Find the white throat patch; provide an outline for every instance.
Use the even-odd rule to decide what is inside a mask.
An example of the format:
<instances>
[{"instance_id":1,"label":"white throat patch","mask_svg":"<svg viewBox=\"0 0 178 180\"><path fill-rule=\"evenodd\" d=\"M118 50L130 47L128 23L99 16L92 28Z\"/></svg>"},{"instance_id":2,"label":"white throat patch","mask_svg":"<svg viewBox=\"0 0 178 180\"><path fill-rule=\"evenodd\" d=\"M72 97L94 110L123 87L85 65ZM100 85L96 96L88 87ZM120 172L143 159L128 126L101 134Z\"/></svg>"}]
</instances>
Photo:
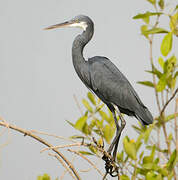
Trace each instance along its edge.
<instances>
[{"instance_id":1,"label":"white throat patch","mask_svg":"<svg viewBox=\"0 0 178 180\"><path fill-rule=\"evenodd\" d=\"M86 29L88 26L86 22L78 22L80 23L75 23L70 25L70 27L77 27L82 28L85 32L86 30Z\"/></svg>"}]
</instances>

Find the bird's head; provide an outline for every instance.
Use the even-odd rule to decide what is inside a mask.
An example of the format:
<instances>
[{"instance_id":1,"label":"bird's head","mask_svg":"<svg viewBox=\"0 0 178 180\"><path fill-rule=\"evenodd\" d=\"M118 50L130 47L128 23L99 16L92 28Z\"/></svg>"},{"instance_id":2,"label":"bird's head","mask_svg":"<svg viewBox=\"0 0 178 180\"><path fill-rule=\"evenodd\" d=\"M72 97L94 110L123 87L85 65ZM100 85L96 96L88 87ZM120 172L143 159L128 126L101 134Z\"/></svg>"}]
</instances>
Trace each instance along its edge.
<instances>
[{"instance_id":1,"label":"bird's head","mask_svg":"<svg viewBox=\"0 0 178 180\"><path fill-rule=\"evenodd\" d=\"M68 21L61 23L50 26L44 29L46 30L55 29L55 28L68 27L78 27L82 29L84 30L82 31L86 31L87 27L91 25L93 26L93 22L92 21L88 16L83 15L79 15L75 17Z\"/></svg>"}]
</instances>

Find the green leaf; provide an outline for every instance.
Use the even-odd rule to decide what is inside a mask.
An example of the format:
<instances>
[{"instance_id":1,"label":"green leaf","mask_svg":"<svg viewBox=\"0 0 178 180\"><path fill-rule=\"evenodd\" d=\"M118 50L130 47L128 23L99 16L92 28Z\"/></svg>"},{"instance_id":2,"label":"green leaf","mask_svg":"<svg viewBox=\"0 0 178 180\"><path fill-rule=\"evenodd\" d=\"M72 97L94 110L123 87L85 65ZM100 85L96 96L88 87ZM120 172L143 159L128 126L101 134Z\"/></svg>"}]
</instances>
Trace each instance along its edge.
<instances>
[{"instance_id":1,"label":"green leaf","mask_svg":"<svg viewBox=\"0 0 178 180\"><path fill-rule=\"evenodd\" d=\"M87 148L89 148L89 150L95 154L97 153L97 149L93 146L91 145Z\"/></svg>"},{"instance_id":2,"label":"green leaf","mask_svg":"<svg viewBox=\"0 0 178 180\"><path fill-rule=\"evenodd\" d=\"M108 124L106 125L105 126L103 131L104 137L105 139L108 144L110 144L110 142L114 134L115 130L115 128L113 131L113 127L112 127Z\"/></svg>"},{"instance_id":3,"label":"green leaf","mask_svg":"<svg viewBox=\"0 0 178 180\"><path fill-rule=\"evenodd\" d=\"M124 154L123 150L120 154L118 151L117 156L117 161L119 162L123 162Z\"/></svg>"},{"instance_id":4,"label":"green leaf","mask_svg":"<svg viewBox=\"0 0 178 180\"><path fill-rule=\"evenodd\" d=\"M148 26L146 25L142 25L140 29L142 34L143 35L147 38L148 38L148 34L144 34L144 32L148 30Z\"/></svg>"},{"instance_id":5,"label":"green leaf","mask_svg":"<svg viewBox=\"0 0 178 180\"><path fill-rule=\"evenodd\" d=\"M145 23L148 24L149 24L150 19L149 16L148 17L142 18Z\"/></svg>"},{"instance_id":6,"label":"green leaf","mask_svg":"<svg viewBox=\"0 0 178 180\"><path fill-rule=\"evenodd\" d=\"M165 61L164 66L164 74L165 72L168 76L170 72L171 74L174 70L176 66L177 62L177 59L174 55L172 56Z\"/></svg>"},{"instance_id":7,"label":"green leaf","mask_svg":"<svg viewBox=\"0 0 178 180\"><path fill-rule=\"evenodd\" d=\"M50 176L47 174L42 175L44 176L39 176L38 175L37 180L51 180Z\"/></svg>"},{"instance_id":8,"label":"green leaf","mask_svg":"<svg viewBox=\"0 0 178 180\"><path fill-rule=\"evenodd\" d=\"M149 2L154 5L156 4L156 0L146 0Z\"/></svg>"},{"instance_id":9,"label":"green leaf","mask_svg":"<svg viewBox=\"0 0 178 180\"><path fill-rule=\"evenodd\" d=\"M141 13L133 17L133 19L141 19L146 18L151 16L160 15L163 13L159 12L155 12L157 13L153 12L148 12L141 14Z\"/></svg>"},{"instance_id":10,"label":"green leaf","mask_svg":"<svg viewBox=\"0 0 178 180\"><path fill-rule=\"evenodd\" d=\"M151 71L145 71L152 74L155 74L158 78L159 80L163 74L154 66L153 65L153 70Z\"/></svg>"},{"instance_id":11,"label":"green leaf","mask_svg":"<svg viewBox=\"0 0 178 180\"><path fill-rule=\"evenodd\" d=\"M166 85L166 76L164 73L163 75L160 79L157 85L156 86L156 90L159 92L163 91L165 89Z\"/></svg>"},{"instance_id":12,"label":"green leaf","mask_svg":"<svg viewBox=\"0 0 178 180\"><path fill-rule=\"evenodd\" d=\"M159 0L158 4L161 9L163 10L164 8L164 0Z\"/></svg>"},{"instance_id":13,"label":"green leaf","mask_svg":"<svg viewBox=\"0 0 178 180\"><path fill-rule=\"evenodd\" d=\"M72 127L76 127L74 126L76 125L71 122L67 120L66 120L68 124L70 124Z\"/></svg>"},{"instance_id":14,"label":"green leaf","mask_svg":"<svg viewBox=\"0 0 178 180\"><path fill-rule=\"evenodd\" d=\"M144 31L144 33L145 35L152 34L167 33L168 33L168 31L162 28L154 28Z\"/></svg>"},{"instance_id":15,"label":"green leaf","mask_svg":"<svg viewBox=\"0 0 178 180\"><path fill-rule=\"evenodd\" d=\"M154 171L149 171L146 175L146 180L162 180L162 178L161 174L158 174L158 175L153 172Z\"/></svg>"},{"instance_id":16,"label":"green leaf","mask_svg":"<svg viewBox=\"0 0 178 180\"><path fill-rule=\"evenodd\" d=\"M167 122L175 118L176 117L178 117L178 113L169 115L165 118L165 122Z\"/></svg>"},{"instance_id":17,"label":"green leaf","mask_svg":"<svg viewBox=\"0 0 178 180\"><path fill-rule=\"evenodd\" d=\"M83 99L82 102L83 104L89 112L93 112L93 110L91 106L90 105L87 100Z\"/></svg>"},{"instance_id":18,"label":"green leaf","mask_svg":"<svg viewBox=\"0 0 178 180\"><path fill-rule=\"evenodd\" d=\"M163 56L167 56L171 50L172 48L172 32L170 32L166 34L163 39L161 45L161 52Z\"/></svg>"},{"instance_id":19,"label":"green leaf","mask_svg":"<svg viewBox=\"0 0 178 180\"><path fill-rule=\"evenodd\" d=\"M109 123L110 123L111 120L108 116L104 111L100 110L99 113L101 117Z\"/></svg>"},{"instance_id":20,"label":"green leaf","mask_svg":"<svg viewBox=\"0 0 178 180\"><path fill-rule=\"evenodd\" d=\"M173 34L176 34L174 35L178 36L178 12L177 12L172 16L170 16L170 28Z\"/></svg>"},{"instance_id":21,"label":"green leaf","mask_svg":"<svg viewBox=\"0 0 178 180\"><path fill-rule=\"evenodd\" d=\"M126 175L121 175L120 178L122 180L130 180L128 176Z\"/></svg>"},{"instance_id":22,"label":"green leaf","mask_svg":"<svg viewBox=\"0 0 178 180\"><path fill-rule=\"evenodd\" d=\"M152 125L150 125L149 128L148 127L144 134L144 142L147 143L151 132L154 126Z\"/></svg>"},{"instance_id":23,"label":"green leaf","mask_svg":"<svg viewBox=\"0 0 178 180\"><path fill-rule=\"evenodd\" d=\"M153 87L154 87L154 84L150 81L140 81L136 83L141 84L146 86Z\"/></svg>"},{"instance_id":24,"label":"green leaf","mask_svg":"<svg viewBox=\"0 0 178 180\"><path fill-rule=\"evenodd\" d=\"M96 105L96 103L94 95L90 92L89 91L87 95L90 101L91 101L93 105Z\"/></svg>"},{"instance_id":25,"label":"green leaf","mask_svg":"<svg viewBox=\"0 0 178 180\"><path fill-rule=\"evenodd\" d=\"M69 137L72 139L85 139L85 137L84 136L74 135Z\"/></svg>"},{"instance_id":26,"label":"green leaf","mask_svg":"<svg viewBox=\"0 0 178 180\"><path fill-rule=\"evenodd\" d=\"M85 116L83 116L77 120L76 125L75 123L75 128L81 131L82 131L86 122L88 117L84 115Z\"/></svg>"},{"instance_id":27,"label":"green leaf","mask_svg":"<svg viewBox=\"0 0 178 180\"><path fill-rule=\"evenodd\" d=\"M164 61L162 57L160 57L159 56L158 61L162 69L164 69Z\"/></svg>"},{"instance_id":28,"label":"green leaf","mask_svg":"<svg viewBox=\"0 0 178 180\"><path fill-rule=\"evenodd\" d=\"M170 172L174 167L176 163L176 162L178 159L177 151L175 150L174 150L170 157L169 162L168 160L167 167Z\"/></svg>"},{"instance_id":29,"label":"green leaf","mask_svg":"<svg viewBox=\"0 0 178 180\"><path fill-rule=\"evenodd\" d=\"M78 152L84 155L95 155L93 153L86 151L80 151Z\"/></svg>"},{"instance_id":30,"label":"green leaf","mask_svg":"<svg viewBox=\"0 0 178 180\"><path fill-rule=\"evenodd\" d=\"M125 137L123 141L124 149L127 154L131 159L136 160L137 159L136 154L136 147L135 143L129 140L128 137Z\"/></svg>"}]
</instances>

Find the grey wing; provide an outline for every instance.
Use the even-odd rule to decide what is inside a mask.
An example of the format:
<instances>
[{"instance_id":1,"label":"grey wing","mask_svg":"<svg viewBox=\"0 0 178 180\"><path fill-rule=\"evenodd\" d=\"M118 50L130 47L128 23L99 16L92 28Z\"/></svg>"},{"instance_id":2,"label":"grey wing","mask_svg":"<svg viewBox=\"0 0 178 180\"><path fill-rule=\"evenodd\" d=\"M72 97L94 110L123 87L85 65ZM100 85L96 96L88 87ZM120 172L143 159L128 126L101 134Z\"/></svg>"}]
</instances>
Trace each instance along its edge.
<instances>
[{"instance_id":1,"label":"grey wing","mask_svg":"<svg viewBox=\"0 0 178 180\"><path fill-rule=\"evenodd\" d=\"M121 107L129 110L131 111L135 110L132 108L137 104L139 103L143 105L143 104L136 93L131 85L126 78L110 60L104 57L94 57L91 59L89 59L90 69L90 73L92 88L97 92L102 95L106 103L112 103Z\"/></svg>"},{"instance_id":2,"label":"grey wing","mask_svg":"<svg viewBox=\"0 0 178 180\"><path fill-rule=\"evenodd\" d=\"M104 101L104 103L108 104L112 103L119 107L121 111L122 112L129 115L133 115L137 117L143 124L148 124L152 123L153 119L152 115L149 111L144 105L133 88L132 86L126 78L112 62L108 59L104 57L99 57L97 56L90 59L89 60L90 85L95 93Z\"/></svg>"}]
</instances>

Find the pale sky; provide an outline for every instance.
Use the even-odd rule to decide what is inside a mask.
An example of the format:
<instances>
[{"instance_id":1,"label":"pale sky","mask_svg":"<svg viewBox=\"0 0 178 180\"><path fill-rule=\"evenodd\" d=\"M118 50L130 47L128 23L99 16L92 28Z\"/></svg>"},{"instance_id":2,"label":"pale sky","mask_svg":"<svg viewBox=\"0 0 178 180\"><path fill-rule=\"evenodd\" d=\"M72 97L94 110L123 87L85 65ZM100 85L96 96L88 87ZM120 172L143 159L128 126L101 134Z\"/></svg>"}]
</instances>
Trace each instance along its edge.
<instances>
[{"instance_id":1,"label":"pale sky","mask_svg":"<svg viewBox=\"0 0 178 180\"><path fill-rule=\"evenodd\" d=\"M84 54L86 58L97 55L106 56L125 74L144 103L155 116L156 114L156 106L153 91L149 88L136 84L137 81L152 79L144 70L150 69L149 58L149 48L148 43L142 35L141 37L139 28L142 23L140 20L133 20L132 17L137 14L152 9L151 5L147 1L140 0L132 1L128 0L122 1L115 0L111 1L99 0L95 1L89 0L44 0L0 0L0 20L1 24L0 33L0 82L1 86L0 93L0 114L10 123L29 130L33 129L67 137L78 133L69 126L65 120L69 120L73 123L81 116L72 95L76 95L79 101L85 96L88 91L77 76L72 65L71 52L72 41L81 30L77 29L61 29L50 31L42 30L47 26L68 20L77 15L82 14L90 16L93 20L95 24L95 33L91 42L86 46ZM14 179L33 180L40 174L46 173L50 174L53 178L61 175L64 170L57 160L51 157L46 153L40 154L40 151L44 146L32 139L16 132L10 130L10 143L5 147L0 150L0 179L9 180ZM131 136L135 135L134 130L130 128L131 124L137 124L137 119L126 117L127 121L127 125L122 136L126 135ZM162 36L154 47L154 53L155 57L159 57L159 46ZM59 140L48 139L51 143L62 144L67 143ZM91 179L91 174L95 175L95 173L82 174L83 179ZM0 144L5 143L7 136L4 136L0 138ZM63 179L71 179L69 175ZM104 162L100 163L104 168Z\"/></svg>"}]
</instances>

